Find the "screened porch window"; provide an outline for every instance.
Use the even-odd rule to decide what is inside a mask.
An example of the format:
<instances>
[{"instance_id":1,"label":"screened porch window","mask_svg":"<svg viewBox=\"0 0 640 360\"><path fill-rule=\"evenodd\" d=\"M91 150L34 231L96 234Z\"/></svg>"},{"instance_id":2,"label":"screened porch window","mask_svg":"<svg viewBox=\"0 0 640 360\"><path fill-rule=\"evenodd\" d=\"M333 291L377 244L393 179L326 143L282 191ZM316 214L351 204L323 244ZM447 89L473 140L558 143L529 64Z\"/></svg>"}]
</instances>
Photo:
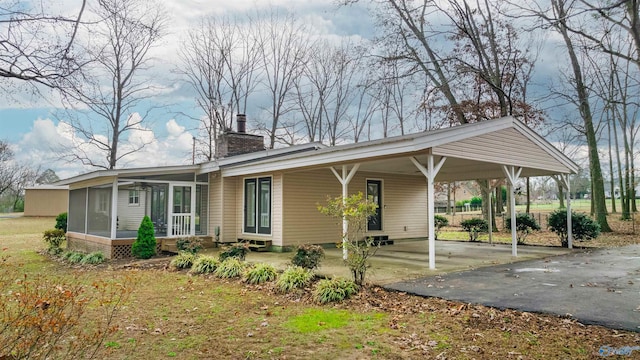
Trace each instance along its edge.
<instances>
[{"instance_id":1,"label":"screened porch window","mask_svg":"<svg viewBox=\"0 0 640 360\"><path fill-rule=\"evenodd\" d=\"M271 234L271 177L264 177L262 178L253 178L245 179L244 184L244 232L248 233Z\"/></svg>"}]
</instances>

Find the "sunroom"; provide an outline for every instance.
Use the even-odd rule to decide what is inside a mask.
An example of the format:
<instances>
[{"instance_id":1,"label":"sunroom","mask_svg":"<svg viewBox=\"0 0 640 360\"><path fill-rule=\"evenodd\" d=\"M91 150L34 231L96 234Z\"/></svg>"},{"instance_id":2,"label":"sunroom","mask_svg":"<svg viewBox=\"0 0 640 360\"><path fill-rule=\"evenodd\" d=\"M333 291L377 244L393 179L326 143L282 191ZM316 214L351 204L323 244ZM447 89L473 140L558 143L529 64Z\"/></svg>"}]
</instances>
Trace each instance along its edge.
<instances>
[{"instance_id":1,"label":"sunroom","mask_svg":"<svg viewBox=\"0 0 640 360\"><path fill-rule=\"evenodd\" d=\"M89 252L94 251L102 251L108 258L120 258L129 257L131 253L131 246L137 235L137 231L144 216L149 216L153 223L159 251L164 240L183 237L208 235L208 174L200 174L198 166L177 166L164 168L98 171L69 179L69 207L67 237L70 248Z\"/></svg>"}]
</instances>

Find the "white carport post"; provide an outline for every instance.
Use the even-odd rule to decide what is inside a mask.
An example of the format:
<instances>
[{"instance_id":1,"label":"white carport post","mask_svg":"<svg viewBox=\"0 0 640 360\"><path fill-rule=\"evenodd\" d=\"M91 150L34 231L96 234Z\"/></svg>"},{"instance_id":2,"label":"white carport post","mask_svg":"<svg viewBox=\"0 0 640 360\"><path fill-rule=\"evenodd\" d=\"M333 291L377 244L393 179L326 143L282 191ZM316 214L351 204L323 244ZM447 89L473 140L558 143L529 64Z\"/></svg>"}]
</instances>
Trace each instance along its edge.
<instances>
[{"instance_id":1,"label":"white carport post","mask_svg":"<svg viewBox=\"0 0 640 360\"><path fill-rule=\"evenodd\" d=\"M434 165L434 158L433 154L429 154L427 160L427 165L426 169L415 157L410 157L410 159L413 163L423 174L427 178L428 202L428 224L429 258L429 268L433 270L435 267L435 222L434 217L435 207L434 198L435 194L434 187L434 180L437 174L446 160L446 157L442 157L438 163L439 164Z\"/></svg>"},{"instance_id":2,"label":"white carport post","mask_svg":"<svg viewBox=\"0 0 640 360\"><path fill-rule=\"evenodd\" d=\"M113 181L112 185L111 212L111 222L110 235L111 239L116 239L117 233L117 214L118 192L118 180L116 176Z\"/></svg>"},{"instance_id":3,"label":"white carport post","mask_svg":"<svg viewBox=\"0 0 640 360\"><path fill-rule=\"evenodd\" d=\"M566 199L567 205L566 203L567 219L567 232L568 248L572 250L572 223L570 193L570 183L569 174L560 174L560 181L561 185L566 189Z\"/></svg>"},{"instance_id":4,"label":"white carport post","mask_svg":"<svg viewBox=\"0 0 640 360\"><path fill-rule=\"evenodd\" d=\"M332 166L330 169L336 177L342 186L342 193L343 205L346 204L346 199L348 195L348 185L354 176L360 166L360 163L356 163L350 171L347 172L347 165L342 165L342 172L341 176ZM348 221L344 215L342 221L343 229L343 236L342 240L343 250L343 259L347 261L348 254L348 250L346 246L346 242L348 241Z\"/></svg>"},{"instance_id":5,"label":"white carport post","mask_svg":"<svg viewBox=\"0 0 640 360\"><path fill-rule=\"evenodd\" d=\"M517 241L516 222L515 199L514 189L517 181L520 176L522 170L521 166L517 168L513 166L502 166L503 170L509 182L511 192L510 195L510 210L511 222L512 244L512 256L517 256Z\"/></svg>"}]
</instances>

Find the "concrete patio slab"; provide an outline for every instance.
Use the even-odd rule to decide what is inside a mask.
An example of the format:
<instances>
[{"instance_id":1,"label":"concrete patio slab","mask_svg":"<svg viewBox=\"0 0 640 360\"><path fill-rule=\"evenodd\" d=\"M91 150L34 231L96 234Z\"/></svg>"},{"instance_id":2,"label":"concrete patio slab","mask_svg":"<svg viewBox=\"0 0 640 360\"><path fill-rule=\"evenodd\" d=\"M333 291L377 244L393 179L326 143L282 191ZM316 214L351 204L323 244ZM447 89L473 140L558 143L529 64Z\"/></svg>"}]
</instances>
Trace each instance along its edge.
<instances>
[{"instance_id":1,"label":"concrete patio slab","mask_svg":"<svg viewBox=\"0 0 640 360\"><path fill-rule=\"evenodd\" d=\"M435 297L501 308L508 308L522 311L554 314L563 316L568 315L585 324L596 324L618 329L640 332L640 244L617 248L576 251L563 255L547 258L486 267L480 267L474 270L424 277L417 279L387 284L385 288L428 297Z\"/></svg>"}]
</instances>

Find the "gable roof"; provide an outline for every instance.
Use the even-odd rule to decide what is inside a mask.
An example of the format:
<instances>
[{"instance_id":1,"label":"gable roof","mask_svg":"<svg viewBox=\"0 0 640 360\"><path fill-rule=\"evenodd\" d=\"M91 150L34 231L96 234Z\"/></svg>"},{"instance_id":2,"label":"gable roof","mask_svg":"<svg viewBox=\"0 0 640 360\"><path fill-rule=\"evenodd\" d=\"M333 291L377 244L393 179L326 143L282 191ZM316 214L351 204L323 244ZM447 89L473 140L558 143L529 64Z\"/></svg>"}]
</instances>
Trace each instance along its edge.
<instances>
[{"instance_id":1,"label":"gable roof","mask_svg":"<svg viewBox=\"0 0 640 360\"><path fill-rule=\"evenodd\" d=\"M196 165L96 171L64 180L57 184L70 184L105 177L141 176L147 174L162 174L183 172L206 173L220 171L224 177L248 175L259 173L320 168L361 163L360 171L404 174L422 176L408 158L414 157L423 164L428 154L447 158L435 181L447 181L498 178L504 177L502 165L523 167L521 177L551 175L561 173L575 173L580 169L576 164L537 133L511 116L497 119L436 130L357 143L328 147L318 143L310 143L278 149L272 149L224 158Z\"/></svg>"},{"instance_id":2,"label":"gable roof","mask_svg":"<svg viewBox=\"0 0 640 360\"><path fill-rule=\"evenodd\" d=\"M314 151L288 155L275 159L258 159L250 163L221 166L223 176L237 176L255 173L300 169L320 168L346 164L362 163L359 171L417 174L417 170L408 158L413 156L423 163L427 154L448 158L436 180L440 181L497 178L504 177L501 166L508 165L523 167L522 176L538 176L562 173L575 173L580 169L575 163L538 134L513 117L503 118L430 131L352 144L320 148Z\"/></svg>"}]
</instances>

